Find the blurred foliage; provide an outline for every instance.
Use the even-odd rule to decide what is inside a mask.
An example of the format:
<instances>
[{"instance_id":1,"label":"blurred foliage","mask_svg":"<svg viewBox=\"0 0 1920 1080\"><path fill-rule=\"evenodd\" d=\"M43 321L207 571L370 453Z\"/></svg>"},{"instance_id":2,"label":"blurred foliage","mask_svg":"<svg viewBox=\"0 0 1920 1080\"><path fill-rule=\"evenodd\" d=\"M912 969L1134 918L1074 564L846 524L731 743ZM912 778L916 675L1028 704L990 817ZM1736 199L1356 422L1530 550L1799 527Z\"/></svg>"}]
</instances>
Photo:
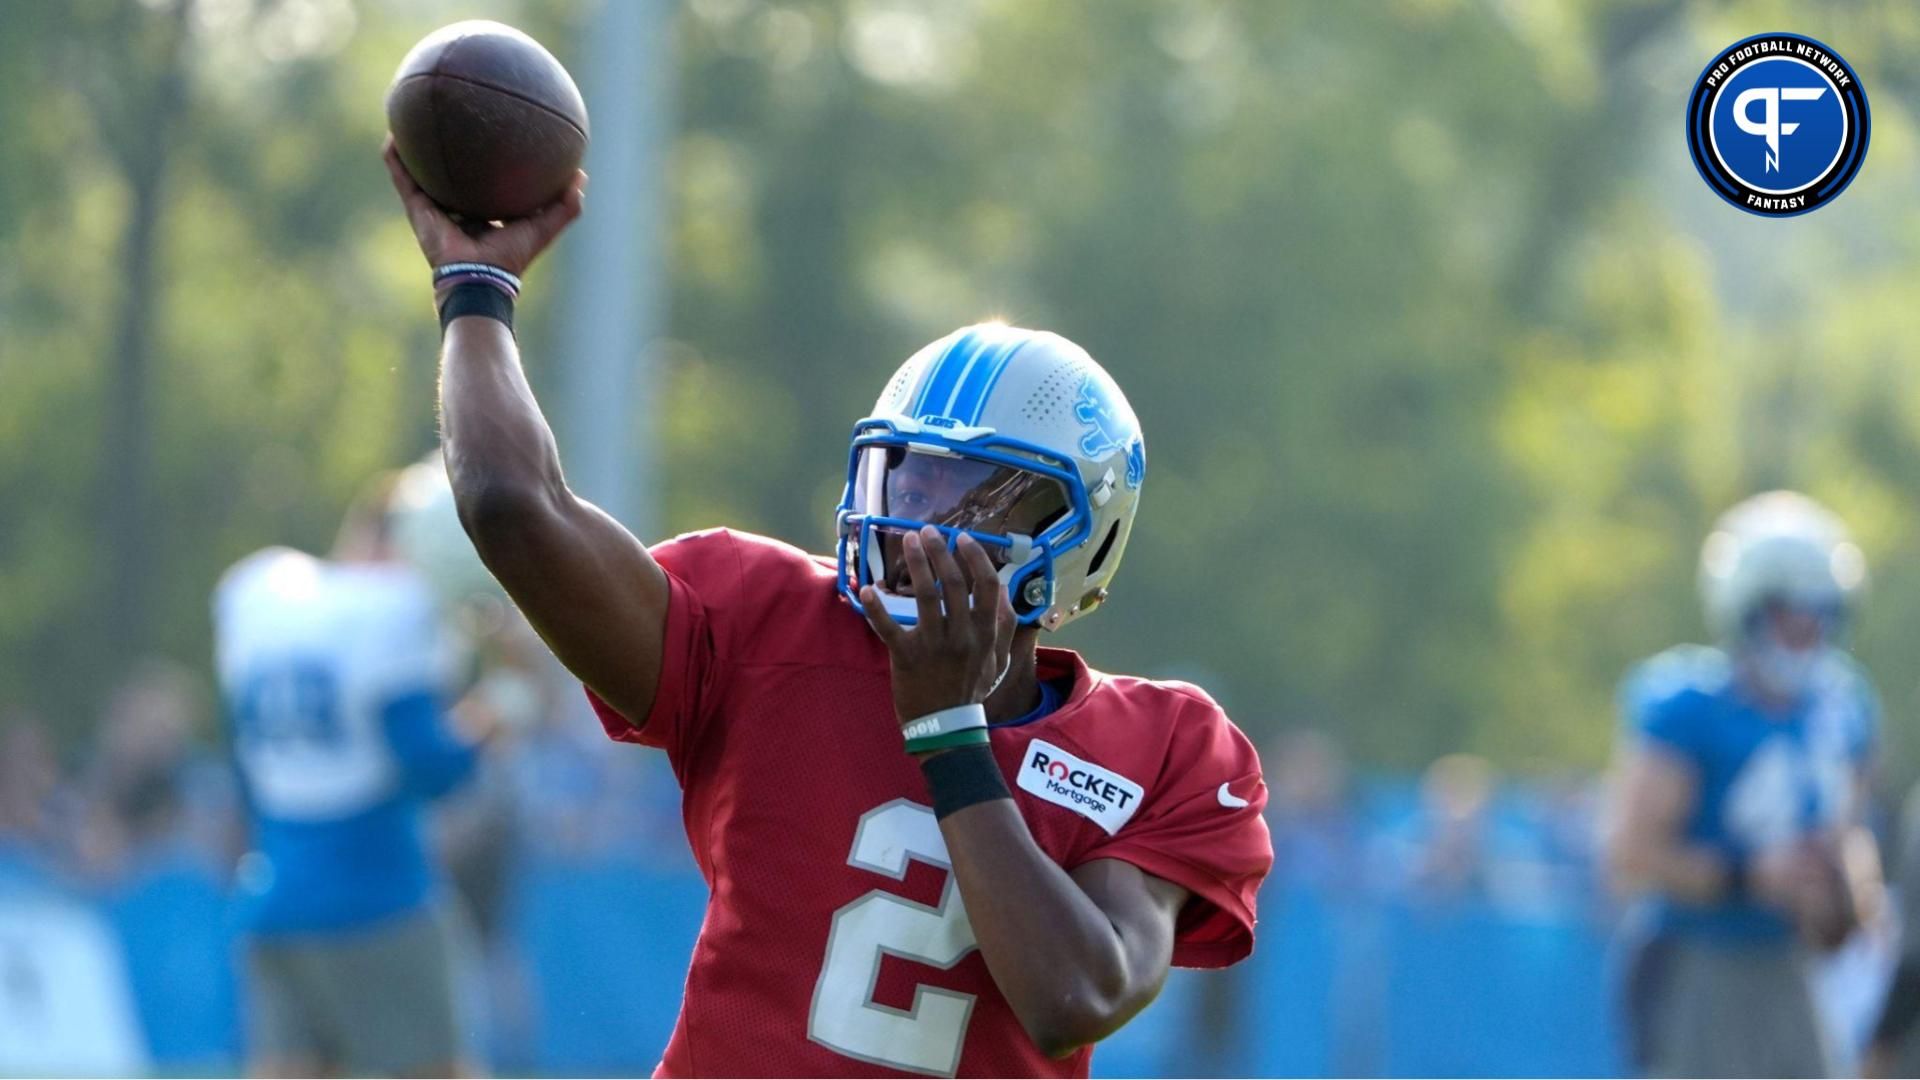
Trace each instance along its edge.
<instances>
[{"instance_id":1,"label":"blurred foliage","mask_svg":"<svg viewBox=\"0 0 1920 1080\"><path fill-rule=\"evenodd\" d=\"M1801 486L1855 523L1878 579L1857 645L1886 692L1899 761L1915 747L1902 728L1920 697L1907 649L1920 629L1920 378L1912 361L1920 213L1913 205L1916 9L1893 2L1828 7L1436 0L1340 5L1233 0L688 1L680 16L679 136L671 149L670 340L659 343L660 497L672 530L727 523L825 547L849 428L899 358L952 326L993 314L1066 332L1114 370L1141 413L1153 452L1144 510L1113 604L1065 635L1103 666L1193 677L1212 687L1251 731L1325 727L1366 761L1405 766L1463 747L1518 767L1592 766L1611 742L1613 684L1633 658L1701 633L1691 585L1696 544L1719 509L1763 486ZM138 231L125 144L151 128L161 100L146 87L179 2L35 2L0 10L0 514L0 700L30 703L78 733L137 647L200 662L207 653L206 595L224 565L271 541L320 549L359 482L431 446L434 332L424 274L376 161L385 82L407 45L435 24L483 13L522 25L567 60L580 54L587 4L196 0L186 11L184 115L168 129L150 274L128 269ZM1845 199L1806 218L1766 221L1724 207L1693 174L1680 133L1680 107L1703 58L1737 36L1777 27L1813 34L1850 57L1873 99L1870 163ZM127 305L145 289L154 303L143 441L109 437ZM532 281L523 337L537 386L551 385L562 275L557 259ZM131 467L149 511L135 536L110 504Z\"/></svg>"}]
</instances>

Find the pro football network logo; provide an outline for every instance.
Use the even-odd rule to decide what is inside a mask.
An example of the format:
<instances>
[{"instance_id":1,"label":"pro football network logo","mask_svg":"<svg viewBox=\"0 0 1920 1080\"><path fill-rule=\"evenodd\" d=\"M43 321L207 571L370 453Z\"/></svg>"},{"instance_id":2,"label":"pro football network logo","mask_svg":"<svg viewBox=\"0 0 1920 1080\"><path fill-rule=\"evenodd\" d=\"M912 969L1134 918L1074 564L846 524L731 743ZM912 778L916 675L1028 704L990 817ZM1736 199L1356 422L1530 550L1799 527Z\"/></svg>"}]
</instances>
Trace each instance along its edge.
<instances>
[{"instance_id":1,"label":"pro football network logo","mask_svg":"<svg viewBox=\"0 0 1920 1080\"><path fill-rule=\"evenodd\" d=\"M1870 118L1867 98L1852 68L1823 42L1793 33L1769 33L1742 39L1715 56L1704 69L1687 104L1687 136L1692 159L1707 184L1726 201L1757 216L1784 217L1806 213L1835 199L1859 172L1869 144Z\"/></svg>"}]
</instances>

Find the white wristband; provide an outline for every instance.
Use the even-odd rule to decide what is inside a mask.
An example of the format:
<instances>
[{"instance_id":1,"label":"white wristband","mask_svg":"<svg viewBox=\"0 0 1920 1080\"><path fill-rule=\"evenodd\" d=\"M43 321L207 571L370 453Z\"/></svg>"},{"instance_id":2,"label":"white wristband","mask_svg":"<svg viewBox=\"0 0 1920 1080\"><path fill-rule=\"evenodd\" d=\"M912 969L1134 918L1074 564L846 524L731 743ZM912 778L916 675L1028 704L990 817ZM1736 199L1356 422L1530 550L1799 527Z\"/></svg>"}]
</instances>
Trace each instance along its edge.
<instances>
[{"instance_id":1,"label":"white wristband","mask_svg":"<svg viewBox=\"0 0 1920 1080\"><path fill-rule=\"evenodd\" d=\"M936 737L988 726L984 706L980 704L970 704L943 709L920 717L902 726L902 734L907 741Z\"/></svg>"}]
</instances>

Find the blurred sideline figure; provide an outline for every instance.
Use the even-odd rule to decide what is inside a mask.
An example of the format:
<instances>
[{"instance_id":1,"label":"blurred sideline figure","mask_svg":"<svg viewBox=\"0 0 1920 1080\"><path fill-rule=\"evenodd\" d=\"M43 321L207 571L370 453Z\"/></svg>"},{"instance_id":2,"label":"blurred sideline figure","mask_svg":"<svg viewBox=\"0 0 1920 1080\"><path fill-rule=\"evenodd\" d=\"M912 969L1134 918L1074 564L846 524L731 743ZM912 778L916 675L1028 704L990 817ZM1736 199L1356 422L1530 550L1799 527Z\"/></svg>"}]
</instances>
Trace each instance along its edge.
<instances>
[{"instance_id":1,"label":"blurred sideline figure","mask_svg":"<svg viewBox=\"0 0 1920 1080\"><path fill-rule=\"evenodd\" d=\"M1339 744L1323 730L1310 728L1291 730L1278 737L1262 756L1271 776L1268 819L1276 854L1274 880L1307 888L1352 889L1363 874L1363 834L1352 808L1347 757Z\"/></svg>"},{"instance_id":2,"label":"blurred sideline figure","mask_svg":"<svg viewBox=\"0 0 1920 1080\"><path fill-rule=\"evenodd\" d=\"M464 623L485 651L475 666L476 680L457 708L470 724L480 712L479 722L495 732L471 779L435 806L429 841L472 929L476 949L462 983L485 1021L484 1058L492 1068L513 1068L510 1058L535 1038L528 976L513 940L509 918L514 881L521 876L531 846L550 851L554 837L527 826L527 802L563 797L556 788L523 789L516 779L532 733L550 716L562 715L550 663L537 636L513 608L490 596L486 604L468 609Z\"/></svg>"},{"instance_id":3,"label":"blurred sideline figure","mask_svg":"<svg viewBox=\"0 0 1920 1080\"><path fill-rule=\"evenodd\" d=\"M1410 866L1410 885L1417 894L1433 899L1455 899L1467 896L1488 896L1492 891L1492 862L1489 836L1491 803L1498 779L1491 763L1475 755L1454 752L1435 760L1422 775L1420 789L1423 833Z\"/></svg>"},{"instance_id":4,"label":"blurred sideline figure","mask_svg":"<svg viewBox=\"0 0 1920 1080\"><path fill-rule=\"evenodd\" d=\"M1920 1076L1920 1009L1920 785L1909 793L1899 830L1899 853L1894 865L1894 906L1900 923L1898 960L1865 1055L1863 1073L1872 1077Z\"/></svg>"},{"instance_id":5,"label":"blurred sideline figure","mask_svg":"<svg viewBox=\"0 0 1920 1080\"><path fill-rule=\"evenodd\" d=\"M1655 1076L1824 1076L1837 1067L1807 983L1812 955L1833 950L1876 910L1881 880L1873 841L1862 824L1866 775L1875 739L1878 703L1867 679L1841 648L1865 575L1864 559L1835 516L1802 495L1775 491L1744 501L1721 518L1702 550L1701 584L1707 617L1721 647L1677 646L1639 665L1621 692L1625 726L1608 821L1607 864L1618 885L1645 896L1632 919L1623 987L1631 1052Z\"/></svg>"},{"instance_id":6,"label":"blurred sideline figure","mask_svg":"<svg viewBox=\"0 0 1920 1080\"><path fill-rule=\"evenodd\" d=\"M190 860L224 873L241 849L232 779L223 755L205 748L194 732L208 712L206 693L195 673L171 661L148 659L138 663L110 697L80 784L81 814L75 839L80 872L93 882L110 882L157 861Z\"/></svg>"},{"instance_id":7,"label":"blurred sideline figure","mask_svg":"<svg viewBox=\"0 0 1920 1080\"><path fill-rule=\"evenodd\" d=\"M37 881L51 876L65 857L66 839L58 810L65 784L48 729L41 718L23 709L0 709L0 887L15 879Z\"/></svg>"},{"instance_id":8,"label":"blurred sideline figure","mask_svg":"<svg viewBox=\"0 0 1920 1080\"><path fill-rule=\"evenodd\" d=\"M472 1073L472 1031L460 985L467 968L465 933L422 830L422 806L468 780L494 715L484 708L448 709L463 655L441 600L462 589L465 544L437 458L377 481L348 513L330 560L272 547L244 558L225 574L214 595L217 669L254 836L237 878L245 925L250 1067L257 1075Z\"/></svg>"}]
</instances>

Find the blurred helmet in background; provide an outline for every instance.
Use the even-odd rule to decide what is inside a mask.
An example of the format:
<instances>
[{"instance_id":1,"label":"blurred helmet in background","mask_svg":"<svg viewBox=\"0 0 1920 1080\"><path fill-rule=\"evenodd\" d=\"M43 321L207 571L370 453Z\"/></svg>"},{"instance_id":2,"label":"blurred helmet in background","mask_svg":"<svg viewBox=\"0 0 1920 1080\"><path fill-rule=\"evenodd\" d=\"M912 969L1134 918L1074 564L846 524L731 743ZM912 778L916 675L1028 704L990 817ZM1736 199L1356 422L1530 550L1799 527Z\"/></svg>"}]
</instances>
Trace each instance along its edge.
<instances>
[{"instance_id":1,"label":"blurred helmet in background","mask_svg":"<svg viewBox=\"0 0 1920 1080\"><path fill-rule=\"evenodd\" d=\"M900 556L899 539L907 532L932 524L953 544L963 532L981 542L994 562L1021 624L1056 629L1104 601L1130 533L1145 471L1144 443L1133 411L1115 381L1079 346L1053 333L985 322L961 329L917 351L893 375L869 416L855 425L845 490L835 518L840 591L856 604L860 587L875 584L889 613L906 625L914 622L916 607Z\"/></svg>"},{"instance_id":2,"label":"blurred helmet in background","mask_svg":"<svg viewBox=\"0 0 1920 1080\"><path fill-rule=\"evenodd\" d=\"M393 484L386 508L388 533L394 554L420 572L444 609L454 609L475 601L492 601L501 596L500 588L479 558L459 519L441 455L437 450L419 462L400 471Z\"/></svg>"},{"instance_id":3,"label":"blurred helmet in background","mask_svg":"<svg viewBox=\"0 0 1920 1080\"><path fill-rule=\"evenodd\" d=\"M1791 491L1775 491L1749 498L1722 515L1702 549L1700 585L1708 622L1717 637L1732 650L1765 651L1775 646L1763 632L1769 612L1784 611L1817 616L1822 628L1821 645L1837 640L1857 607L1866 579L1865 559L1838 517L1806 496Z\"/></svg>"}]
</instances>

